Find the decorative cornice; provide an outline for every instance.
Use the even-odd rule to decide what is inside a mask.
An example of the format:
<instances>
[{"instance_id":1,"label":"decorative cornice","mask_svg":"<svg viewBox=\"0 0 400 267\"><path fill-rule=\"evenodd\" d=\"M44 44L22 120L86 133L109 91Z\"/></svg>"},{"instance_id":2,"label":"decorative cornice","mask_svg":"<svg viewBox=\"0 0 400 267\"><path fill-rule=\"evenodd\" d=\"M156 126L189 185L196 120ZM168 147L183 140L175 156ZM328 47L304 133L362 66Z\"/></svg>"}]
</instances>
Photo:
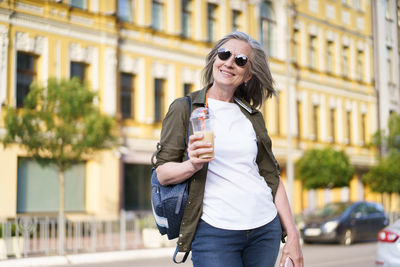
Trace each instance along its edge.
<instances>
[{"instance_id":1,"label":"decorative cornice","mask_svg":"<svg viewBox=\"0 0 400 267\"><path fill-rule=\"evenodd\" d=\"M88 64L93 63L94 59L94 56L93 56L95 48L90 46L85 48L84 48L79 44L75 43L71 43L69 49L69 57L71 61L73 61L84 62Z\"/></svg>"},{"instance_id":2,"label":"decorative cornice","mask_svg":"<svg viewBox=\"0 0 400 267\"><path fill-rule=\"evenodd\" d=\"M43 52L44 46L44 42L46 38L41 36L37 36L33 38L29 37L28 33L22 32L17 32L16 35L16 47L18 51L31 52L29 53L42 54Z\"/></svg>"}]
</instances>

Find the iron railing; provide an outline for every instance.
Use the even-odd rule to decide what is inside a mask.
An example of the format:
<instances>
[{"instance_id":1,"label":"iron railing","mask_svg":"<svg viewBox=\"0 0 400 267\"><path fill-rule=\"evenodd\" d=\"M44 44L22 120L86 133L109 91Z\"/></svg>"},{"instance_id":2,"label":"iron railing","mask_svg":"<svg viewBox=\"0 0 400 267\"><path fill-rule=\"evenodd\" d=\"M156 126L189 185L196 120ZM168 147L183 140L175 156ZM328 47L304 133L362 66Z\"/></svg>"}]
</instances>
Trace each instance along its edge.
<instances>
[{"instance_id":1,"label":"iron railing","mask_svg":"<svg viewBox=\"0 0 400 267\"><path fill-rule=\"evenodd\" d=\"M145 247L172 246L174 242L169 241L164 237L160 236L155 226L151 213L145 212L138 213L121 211L119 219L113 220L100 220L95 218L82 220L66 220L65 227L65 235L63 251L68 254L118 250L136 249ZM58 240L58 218L54 217L24 216L11 220L0 222L0 260L17 257L28 257L38 255L58 255L60 250ZM144 230L154 231L154 235L150 235L150 241L143 236Z\"/></svg>"}]
</instances>

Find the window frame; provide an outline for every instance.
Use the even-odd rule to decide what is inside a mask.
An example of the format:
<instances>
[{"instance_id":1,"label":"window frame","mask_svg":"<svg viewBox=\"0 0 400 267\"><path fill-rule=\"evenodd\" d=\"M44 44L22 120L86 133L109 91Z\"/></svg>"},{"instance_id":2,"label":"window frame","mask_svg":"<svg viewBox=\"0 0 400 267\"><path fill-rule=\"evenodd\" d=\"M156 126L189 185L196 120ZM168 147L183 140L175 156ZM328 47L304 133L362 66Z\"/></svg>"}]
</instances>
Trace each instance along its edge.
<instances>
[{"instance_id":1,"label":"window frame","mask_svg":"<svg viewBox=\"0 0 400 267\"><path fill-rule=\"evenodd\" d=\"M152 14L152 19L151 26L154 30L159 31L163 31L164 29L163 24L164 26L164 17L165 15L164 4L162 1L158 0L152 0L152 10L151 8ZM158 23L155 22L157 22L156 19L158 19ZM158 6L158 10L157 8Z\"/></svg>"},{"instance_id":2,"label":"window frame","mask_svg":"<svg viewBox=\"0 0 400 267\"><path fill-rule=\"evenodd\" d=\"M83 83L87 80L88 64L84 62L80 61L72 61L74 60L70 61L70 79L76 77ZM75 64L83 67L83 73L82 77L78 76L72 76L73 74L73 65L75 65Z\"/></svg>"},{"instance_id":3,"label":"window frame","mask_svg":"<svg viewBox=\"0 0 400 267\"><path fill-rule=\"evenodd\" d=\"M217 15L218 5L211 3L208 2L207 5L207 38L208 42L215 42L217 37Z\"/></svg>"},{"instance_id":4,"label":"window frame","mask_svg":"<svg viewBox=\"0 0 400 267\"><path fill-rule=\"evenodd\" d=\"M121 115L123 119L127 119L134 118L134 94L135 90L134 85L135 75L131 73L125 72L120 72L120 109ZM127 96L129 105L128 106L128 112L124 112L124 102L125 104L124 98ZM124 78L123 76L129 77L130 81L130 86L125 86L123 82Z\"/></svg>"},{"instance_id":5,"label":"window frame","mask_svg":"<svg viewBox=\"0 0 400 267\"><path fill-rule=\"evenodd\" d=\"M30 90L30 86L33 82L37 80L37 68L38 60L39 56L35 54L27 52L21 51L17 51L16 62L16 107L18 108L22 108L24 103L23 103L25 98L29 92ZM18 61L19 55L23 55L31 58L32 60L32 69L21 69L17 67L19 66ZM26 76L30 76L31 78L31 83L28 85L20 82L18 81L22 81L19 79L20 75ZM19 95L20 95L22 94L20 102L19 99L20 99Z\"/></svg>"},{"instance_id":6,"label":"window frame","mask_svg":"<svg viewBox=\"0 0 400 267\"><path fill-rule=\"evenodd\" d=\"M162 120L164 115L165 89L165 79L159 78L155 78L154 81L154 122L159 124Z\"/></svg>"}]
</instances>

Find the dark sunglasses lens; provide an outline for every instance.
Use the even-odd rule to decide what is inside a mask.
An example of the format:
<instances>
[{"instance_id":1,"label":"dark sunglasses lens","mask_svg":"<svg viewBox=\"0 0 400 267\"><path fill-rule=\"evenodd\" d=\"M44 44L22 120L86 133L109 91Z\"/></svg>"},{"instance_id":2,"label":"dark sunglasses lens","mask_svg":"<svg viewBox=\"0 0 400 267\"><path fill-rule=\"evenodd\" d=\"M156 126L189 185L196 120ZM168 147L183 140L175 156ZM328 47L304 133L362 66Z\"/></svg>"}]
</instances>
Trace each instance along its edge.
<instances>
[{"instance_id":1,"label":"dark sunglasses lens","mask_svg":"<svg viewBox=\"0 0 400 267\"><path fill-rule=\"evenodd\" d=\"M235 62L238 66L242 67L245 66L248 60L246 56L242 55L237 55L235 58Z\"/></svg>"},{"instance_id":2,"label":"dark sunglasses lens","mask_svg":"<svg viewBox=\"0 0 400 267\"><path fill-rule=\"evenodd\" d=\"M226 50L222 49L224 50L219 50L218 53L218 57L222 60L226 60L230 58L231 54L232 53L228 50Z\"/></svg>"}]
</instances>

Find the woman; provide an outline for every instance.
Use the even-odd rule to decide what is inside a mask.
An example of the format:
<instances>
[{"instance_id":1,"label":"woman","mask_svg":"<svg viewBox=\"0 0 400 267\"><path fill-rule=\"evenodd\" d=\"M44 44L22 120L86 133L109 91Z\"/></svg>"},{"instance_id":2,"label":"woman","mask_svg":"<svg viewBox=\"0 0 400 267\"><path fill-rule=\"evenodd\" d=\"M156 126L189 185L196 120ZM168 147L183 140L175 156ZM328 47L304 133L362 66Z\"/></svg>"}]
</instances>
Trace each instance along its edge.
<instances>
[{"instance_id":1,"label":"woman","mask_svg":"<svg viewBox=\"0 0 400 267\"><path fill-rule=\"evenodd\" d=\"M274 266L278 255L282 232L281 224L287 235L287 239L280 262L281 267L288 256L292 259L295 267L303 267L303 260L299 239L284 187L279 175L279 168L271 149L271 141L267 133L262 114L254 108L261 106L267 97L271 97L275 92L265 53L259 43L243 32L233 32L220 40L207 56L203 76L205 88L190 95L193 110L206 105L215 116L214 131L214 149L211 143L203 142L203 135L191 135L186 152L186 136L189 113L188 102L183 98L176 99L171 105L163 123L159 150L157 152L156 172L161 185L176 184L189 178L189 197L181 224L178 248L180 252L192 251L192 260L195 267L249 267ZM201 154L215 152L214 158L199 158Z\"/></svg>"}]
</instances>

